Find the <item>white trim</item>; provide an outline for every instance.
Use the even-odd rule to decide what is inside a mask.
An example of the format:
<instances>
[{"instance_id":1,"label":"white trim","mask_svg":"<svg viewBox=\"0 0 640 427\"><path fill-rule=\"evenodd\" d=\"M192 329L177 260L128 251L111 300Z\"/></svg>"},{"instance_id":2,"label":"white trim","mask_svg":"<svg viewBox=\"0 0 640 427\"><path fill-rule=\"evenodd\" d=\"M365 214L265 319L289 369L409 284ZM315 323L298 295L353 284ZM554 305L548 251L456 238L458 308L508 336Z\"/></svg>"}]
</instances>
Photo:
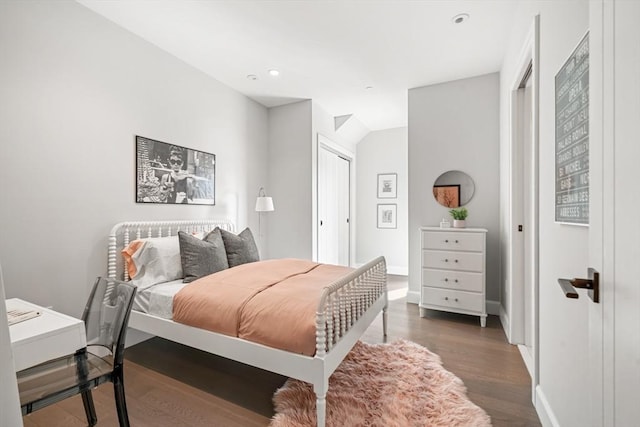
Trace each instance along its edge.
<instances>
[{"instance_id":1,"label":"white trim","mask_svg":"<svg viewBox=\"0 0 640 427\"><path fill-rule=\"evenodd\" d=\"M517 347L521 355L523 361L528 371L530 376L533 377L533 358L528 348L524 345L517 345Z\"/></svg>"},{"instance_id":2,"label":"white trim","mask_svg":"<svg viewBox=\"0 0 640 427\"><path fill-rule=\"evenodd\" d=\"M510 321L509 316L506 310L502 304L500 306L499 313L500 321L502 325L504 331L507 338L508 340L508 332L510 329Z\"/></svg>"},{"instance_id":3,"label":"white trim","mask_svg":"<svg viewBox=\"0 0 640 427\"><path fill-rule=\"evenodd\" d=\"M532 197L530 209L532 240L531 245L532 269L530 278L533 289L533 322L532 341L533 353L530 365L532 377L532 396L539 381L539 231L539 76L539 63L540 17L536 14L530 29L519 58L511 86L509 164L509 209L507 231L508 262L506 284L509 290L509 299L506 303L506 309L502 307L499 311L509 342L513 344L524 344L525 312L524 306L526 299L524 293L524 236L517 230L517 226L523 223L524 217L522 193L521 189L523 177L520 166L523 156L519 131L519 124L522 120L519 116L520 109L518 91L523 78L530 64L532 68L530 79L532 85L531 158L532 166L531 187Z\"/></svg>"},{"instance_id":4,"label":"white trim","mask_svg":"<svg viewBox=\"0 0 640 427\"><path fill-rule=\"evenodd\" d=\"M490 315L494 315L498 316L500 315L501 303L498 301L490 300L486 300L486 313Z\"/></svg>"},{"instance_id":5,"label":"white trim","mask_svg":"<svg viewBox=\"0 0 640 427\"><path fill-rule=\"evenodd\" d=\"M541 386L538 385L535 389L535 400L534 404L541 423L543 427L560 427L560 424L555 416L543 391Z\"/></svg>"},{"instance_id":6,"label":"white trim","mask_svg":"<svg viewBox=\"0 0 640 427\"><path fill-rule=\"evenodd\" d=\"M407 303L415 304L419 304L421 295L419 291L413 291L409 290L407 294Z\"/></svg>"}]
</instances>

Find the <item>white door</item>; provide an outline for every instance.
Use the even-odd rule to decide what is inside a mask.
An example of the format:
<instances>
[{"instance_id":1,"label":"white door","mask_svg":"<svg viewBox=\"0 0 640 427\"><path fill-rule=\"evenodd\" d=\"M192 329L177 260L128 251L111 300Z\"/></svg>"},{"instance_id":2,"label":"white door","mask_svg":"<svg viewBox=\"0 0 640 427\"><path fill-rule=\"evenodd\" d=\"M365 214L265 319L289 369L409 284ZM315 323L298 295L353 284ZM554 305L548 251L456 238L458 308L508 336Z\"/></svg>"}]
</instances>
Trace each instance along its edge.
<instances>
[{"instance_id":1,"label":"white door","mask_svg":"<svg viewBox=\"0 0 640 427\"><path fill-rule=\"evenodd\" d=\"M534 285L533 281L535 264L534 233L534 200L535 196L534 187L534 150L533 137L533 106L532 85L533 79L530 71L522 86L523 104L523 148L523 166L522 170L523 186L523 230L523 276L524 298L524 337L523 344L530 363L533 363L534 351Z\"/></svg>"},{"instance_id":2,"label":"white door","mask_svg":"<svg viewBox=\"0 0 640 427\"><path fill-rule=\"evenodd\" d=\"M595 425L623 427L637 425L640 419L640 319L640 226L635 216L640 207L640 169L637 164L640 157L637 127L640 117L640 27L637 23L640 18L640 2L613 0L592 4L590 9L593 38L600 37L602 45L593 46L597 55L592 63L599 73L596 77L602 86L600 110L603 125L599 132L599 151L590 156L593 162L600 157L591 179L602 187L598 194L602 206L601 225L590 232L590 260L594 263L603 258L602 303L589 309L590 368L593 373L590 404ZM592 198L592 206L599 201Z\"/></svg>"},{"instance_id":3,"label":"white door","mask_svg":"<svg viewBox=\"0 0 640 427\"><path fill-rule=\"evenodd\" d=\"M318 262L349 266L350 228L350 161L321 146L318 153Z\"/></svg>"}]
</instances>

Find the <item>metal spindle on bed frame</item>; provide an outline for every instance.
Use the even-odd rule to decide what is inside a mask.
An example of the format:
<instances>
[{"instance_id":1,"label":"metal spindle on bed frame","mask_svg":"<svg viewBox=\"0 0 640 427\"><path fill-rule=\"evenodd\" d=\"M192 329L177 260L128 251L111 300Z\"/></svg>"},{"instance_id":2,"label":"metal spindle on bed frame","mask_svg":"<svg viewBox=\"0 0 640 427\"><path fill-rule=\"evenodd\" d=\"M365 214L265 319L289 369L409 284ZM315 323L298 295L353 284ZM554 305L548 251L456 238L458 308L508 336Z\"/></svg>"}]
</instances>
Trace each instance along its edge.
<instances>
[{"instance_id":1,"label":"metal spindle on bed frame","mask_svg":"<svg viewBox=\"0 0 640 427\"><path fill-rule=\"evenodd\" d=\"M326 287L321 297L316 314L316 357L324 357L333 347L349 330L368 309L372 305L384 294L386 297L386 263L382 256L365 265L360 270L366 270L365 274L359 277L352 273ZM386 326L386 311L383 311L383 321Z\"/></svg>"}]
</instances>

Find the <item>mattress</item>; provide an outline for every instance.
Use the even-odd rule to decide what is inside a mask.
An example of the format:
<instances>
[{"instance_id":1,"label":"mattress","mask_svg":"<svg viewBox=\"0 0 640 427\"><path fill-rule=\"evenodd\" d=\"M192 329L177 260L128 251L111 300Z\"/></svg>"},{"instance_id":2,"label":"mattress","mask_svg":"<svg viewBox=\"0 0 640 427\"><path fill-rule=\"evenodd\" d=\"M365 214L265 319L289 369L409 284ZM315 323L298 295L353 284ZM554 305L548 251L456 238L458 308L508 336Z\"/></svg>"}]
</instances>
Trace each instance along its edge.
<instances>
[{"instance_id":1,"label":"mattress","mask_svg":"<svg viewBox=\"0 0 640 427\"><path fill-rule=\"evenodd\" d=\"M183 283L182 279L172 281L158 284L147 288L137 292L136 293L133 305L134 310L142 312L159 317L167 319L172 319L173 307L173 296L184 287L188 283Z\"/></svg>"}]
</instances>

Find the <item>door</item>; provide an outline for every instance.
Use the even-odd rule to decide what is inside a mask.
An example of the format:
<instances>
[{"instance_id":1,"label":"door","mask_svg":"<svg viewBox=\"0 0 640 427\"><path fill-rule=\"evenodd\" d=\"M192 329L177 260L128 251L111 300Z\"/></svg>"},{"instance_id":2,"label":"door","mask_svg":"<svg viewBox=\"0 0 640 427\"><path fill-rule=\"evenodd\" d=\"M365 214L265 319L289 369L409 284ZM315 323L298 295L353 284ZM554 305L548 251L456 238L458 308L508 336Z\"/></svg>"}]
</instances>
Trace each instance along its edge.
<instances>
[{"instance_id":1,"label":"door","mask_svg":"<svg viewBox=\"0 0 640 427\"><path fill-rule=\"evenodd\" d=\"M350 234L350 161L321 145L318 154L318 262L349 266Z\"/></svg>"},{"instance_id":2,"label":"door","mask_svg":"<svg viewBox=\"0 0 640 427\"><path fill-rule=\"evenodd\" d=\"M529 373L533 374L532 366L534 358L534 272L535 265L534 232L534 199L535 195L534 186L534 162L533 125L532 64L521 86L523 100L522 109L522 160L522 178L523 226L522 230L523 236L523 255L524 337L523 344L525 355L528 359Z\"/></svg>"},{"instance_id":3,"label":"door","mask_svg":"<svg viewBox=\"0 0 640 427\"><path fill-rule=\"evenodd\" d=\"M635 214L640 207L640 169L637 165L640 154L640 145L637 141L637 124L640 117L640 28L637 24L640 14L640 2L614 0L592 3L590 11L592 32L603 42L594 49L598 54L591 63L598 71L597 78L602 88L598 113L602 118L603 125L599 132L598 152L594 152L590 159L601 158L592 179L602 188L597 193L601 203L601 224L590 233L590 261L596 263L599 259L603 260L603 288L601 305L592 304L589 313L590 369L598 374L591 383L591 405L596 425L619 426L637 425L640 418L640 406L638 402L638 388L640 384L640 274L640 226ZM592 206L599 201L592 198Z\"/></svg>"}]
</instances>

